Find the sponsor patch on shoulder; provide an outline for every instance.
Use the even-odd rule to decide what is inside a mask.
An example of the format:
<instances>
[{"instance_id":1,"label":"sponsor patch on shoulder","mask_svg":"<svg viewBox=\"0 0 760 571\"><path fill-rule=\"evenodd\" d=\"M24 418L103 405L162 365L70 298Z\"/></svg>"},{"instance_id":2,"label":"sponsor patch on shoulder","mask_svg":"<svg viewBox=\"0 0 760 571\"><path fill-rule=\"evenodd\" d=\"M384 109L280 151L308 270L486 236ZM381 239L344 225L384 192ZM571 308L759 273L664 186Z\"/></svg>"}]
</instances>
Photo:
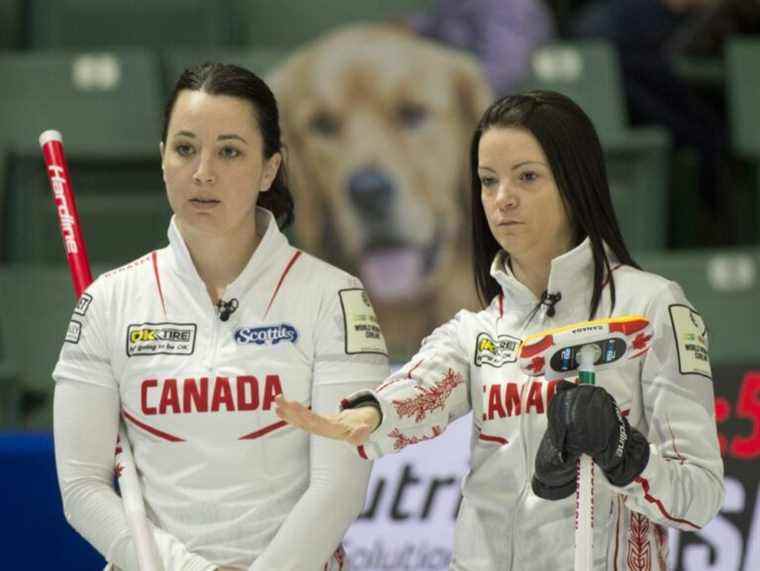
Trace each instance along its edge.
<instances>
[{"instance_id":1,"label":"sponsor patch on shoulder","mask_svg":"<svg viewBox=\"0 0 760 571\"><path fill-rule=\"evenodd\" d=\"M347 354L376 353L387 355L386 344L374 310L365 290L360 288L352 288L339 291L345 326L345 350Z\"/></svg>"},{"instance_id":2,"label":"sponsor patch on shoulder","mask_svg":"<svg viewBox=\"0 0 760 571\"><path fill-rule=\"evenodd\" d=\"M481 332L477 337L475 351L474 364L479 367L483 365L487 365L500 368L503 364L516 362L517 358L517 353L521 342L520 339L507 335L498 335L495 339L485 332Z\"/></svg>"},{"instance_id":3,"label":"sponsor patch on shoulder","mask_svg":"<svg viewBox=\"0 0 760 571\"><path fill-rule=\"evenodd\" d=\"M81 333L81 323L77 321L72 319L69 323L66 335L64 341L69 343L76 344L79 342Z\"/></svg>"},{"instance_id":4,"label":"sponsor patch on shoulder","mask_svg":"<svg viewBox=\"0 0 760 571\"><path fill-rule=\"evenodd\" d=\"M669 310L677 348L679 361L679 367L681 374L698 374L711 379L712 375L709 359L709 345L708 334L705 322L700 314L688 306L679 304L669 305Z\"/></svg>"},{"instance_id":5,"label":"sponsor patch on shoulder","mask_svg":"<svg viewBox=\"0 0 760 571\"><path fill-rule=\"evenodd\" d=\"M280 324L254 327L242 327L235 330L234 335L234 339L237 344L254 344L259 346L268 345L277 345L281 343L295 343L299 336L298 331L292 325L285 323Z\"/></svg>"},{"instance_id":6,"label":"sponsor patch on shoulder","mask_svg":"<svg viewBox=\"0 0 760 571\"><path fill-rule=\"evenodd\" d=\"M92 296L87 293L83 293L80 297L74 309L74 313L83 316L85 315L92 301Z\"/></svg>"},{"instance_id":7,"label":"sponsor patch on shoulder","mask_svg":"<svg viewBox=\"0 0 760 571\"><path fill-rule=\"evenodd\" d=\"M197 324L179 323L142 323L128 325L126 344L127 357L140 356L148 356L160 354L167 355L191 355L194 351L197 328Z\"/></svg>"}]
</instances>

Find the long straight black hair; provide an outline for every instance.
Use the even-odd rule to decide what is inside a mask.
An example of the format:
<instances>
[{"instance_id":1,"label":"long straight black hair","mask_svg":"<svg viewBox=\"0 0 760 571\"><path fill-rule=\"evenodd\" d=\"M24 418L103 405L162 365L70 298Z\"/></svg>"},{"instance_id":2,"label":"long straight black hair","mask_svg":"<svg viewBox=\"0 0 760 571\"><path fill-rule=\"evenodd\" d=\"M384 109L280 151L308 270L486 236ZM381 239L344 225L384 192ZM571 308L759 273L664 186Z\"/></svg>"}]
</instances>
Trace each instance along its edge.
<instances>
[{"instance_id":1,"label":"long straight black hair","mask_svg":"<svg viewBox=\"0 0 760 571\"><path fill-rule=\"evenodd\" d=\"M622 264L638 267L625 245L612 204L602 148L597 134L590 119L582 109L569 98L556 92L536 90L500 98L485 111L473 135L470 148L473 264L475 284L480 300L485 306L502 290L490 273L491 264L501 248L490 231L481 200L481 185L478 173L480 138L490 128L518 128L527 130L537 139L545 154L559 191L567 208L575 231L574 247L589 237L593 254L594 266L593 292L589 310L589 320L596 315L605 281L608 276L611 296L611 308L615 306L615 286L610 263L604 248L606 244Z\"/></svg>"},{"instance_id":2,"label":"long straight black hair","mask_svg":"<svg viewBox=\"0 0 760 571\"><path fill-rule=\"evenodd\" d=\"M250 102L253 107L264 144L263 153L265 158L269 160L276 152L282 152L282 146L278 107L273 93L263 80L252 72L239 66L217 62L200 64L186 69L178 79L166 104L164 112L164 121L161 140L165 143L172 113L179 93L184 90L201 91L213 95L224 95L238 98ZM258 205L271 211L274 215L281 230L294 222L294 202L287 184L286 166L283 160L269 191L260 193L257 201Z\"/></svg>"}]
</instances>

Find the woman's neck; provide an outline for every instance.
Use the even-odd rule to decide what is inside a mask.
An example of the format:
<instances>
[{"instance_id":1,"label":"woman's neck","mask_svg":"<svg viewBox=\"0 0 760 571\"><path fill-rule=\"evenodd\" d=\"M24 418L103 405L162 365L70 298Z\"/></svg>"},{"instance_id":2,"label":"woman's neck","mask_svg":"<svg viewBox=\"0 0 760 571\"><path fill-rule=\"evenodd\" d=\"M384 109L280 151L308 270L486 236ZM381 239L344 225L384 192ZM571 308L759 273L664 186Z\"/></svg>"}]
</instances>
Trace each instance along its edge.
<instances>
[{"instance_id":1,"label":"woman's neck","mask_svg":"<svg viewBox=\"0 0 760 571\"><path fill-rule=\"evenodd\" d=\"M212 236L205 233L200 233L177 221L180 233L186 244L193 262L200 277L204 283L213 303L218 302L227 286L237 278L246 266L251 256L260 242L260 238L257 233L255 220L252 215L250 222L223 235Z\"/></svg>"},{"instance_id":2,"label":"woman's neck","mask_svg":"<svg viewBox=\"0 0 760 571\"><path fill-rule=\"evenodd\" d=\"M551 268L552 260L570 250L573 247L568 243L567 247L561 247L554 250L540 252L532 251L518 256L510 255L509 259L510 267L516 279L529 288L537 298L541 298L543 292L547 290Z\"/></svg>"}]
</instances>

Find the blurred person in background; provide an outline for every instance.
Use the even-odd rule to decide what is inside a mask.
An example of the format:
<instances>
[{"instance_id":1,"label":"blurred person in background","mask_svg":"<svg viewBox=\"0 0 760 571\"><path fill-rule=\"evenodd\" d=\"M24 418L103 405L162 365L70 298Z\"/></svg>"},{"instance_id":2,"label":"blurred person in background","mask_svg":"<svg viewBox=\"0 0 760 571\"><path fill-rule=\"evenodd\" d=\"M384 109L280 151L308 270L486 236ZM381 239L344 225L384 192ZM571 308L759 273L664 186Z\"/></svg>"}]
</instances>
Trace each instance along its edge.
<instances>
[{"instance_id":1,"label":"blurred person in background","mask_svg":"<svg viewBox=\"0 0 760 571\"><path fill-rule=\"evenodd\" d=\"M249 569L253 571L345 569L341 538L363 506L371 466L339 443L314 438L279 421L274 412L274 396L283 393L323 414L336 410L344 393L373 386L388 373L385 343L362 285L356 278L290 246L282 231L294 218L294 207L284 172L277 103L267 85L253 73L235 66L216 63L191 67L180 76L166 107L160 148L166 193L174 214L168 228L169 245L98 278L83 295L71 319L80 324L75 335L68 334L55 369L54 433L57 469L65 513L70 524L119 570L137 571L136 554L122 504L113 487L114 449L120 415L124 418L156 544L165 570Z\"/></svg>"},{"instance_id":2,"label":"blurred person in background","mask_svg":"<svg viewBox=\"0 0 760 571\"><path fill-rule=\"evenodd\" d=\"M471 53L479 60L494 91L499 96L513 91L529 70L532 52L538 47L551 40L555 34L552 15L542 0L438 0L427 10L411 16L406 22L415 32L423 36Z\"/></svg>"},{"instance_id":3,"label":"blurred person in background","mask_svg":"<svg viewBox=\"0 0 760 571\"><path fill-rule=\"evenodd\" d=\"M633 559L644 569L666 570L667 526L694 531L715 517L724 499L723 466L718 444L706 325L678 284L640 269L626 248L613 211L601 145L589 117L567 97L553 92L535 91L499 99L485 112L473 136L470 151L474 279L485 308L478 312L463 310L428 336L415 356L377 389L348 395L338 415L319 415L300 403L278 397L277 412L280 417L311 432L357 445L359 454L371 459L441 435L451 421L472 412L470 467L462 486L463 497L457 520L452 571L537 571L573 569L576 458L590 454L599 470L595 486L594 570L626 569ZM516 362L521 341L531 335L591 319L643 315L652 325L651 335L639 334L636 354L615 368L598 372L595 386L528 376Z\"/></svg>"},{"instance_id":4,"label":"blurred person in background","mask_svg":"<svg viewBox=\"0 0 760 571\"><path fill-rule=\"evenodd\" d=\"M674 66L672 43L680 30L690 22L692 18L717 5L721 0L604 0L584 6L571 27L571 34L578 38L601 38L609 41L617 48L621 66L623 85L632 125L656 124L665 127L672 134L675 149L687 148L694 149L697 155L697 188L700 210L708 218L701 223L709 240L719 243L727 239L731 233L725 231L726 203L720 193L729 186L722 181L726 173L724 165L729 150L726 118L721 105L708 99L678 73Z\"/></svg>"}]
</instances>

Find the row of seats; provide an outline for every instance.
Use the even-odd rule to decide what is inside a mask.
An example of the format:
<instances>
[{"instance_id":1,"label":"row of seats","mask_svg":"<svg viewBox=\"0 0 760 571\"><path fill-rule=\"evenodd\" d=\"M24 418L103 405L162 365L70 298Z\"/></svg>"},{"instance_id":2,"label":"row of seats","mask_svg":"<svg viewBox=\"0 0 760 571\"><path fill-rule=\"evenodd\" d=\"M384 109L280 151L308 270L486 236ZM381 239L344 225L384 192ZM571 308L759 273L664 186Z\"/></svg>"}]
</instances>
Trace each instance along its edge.
<instances>
[{"instance_id":1,"label":"row of seats","mask_svg":"<svg viewBox=\"0 0 760 571\"><path fill-rule=\"evenodd\" d=\"M50 374L57 358L73 305L73 294L67 269L25 265L0 266L0 292L5 303L0 322L0 390L0 427L16 424L31 427L49 427L53 386ZM683 286L690 301L702 312L709 327L712 363L731 364L756 364L759 355L754 321L751 317L760 305L760 289L756 286L760 275L760 249L736 249L678 253L651 254L638 256L638 261L644 269L655 272L677 281ZM93 269L95 276L106 268L99 266Z\"/></svg>"},{"instance_id":2,"label":"row of seats","mask_svg":"<svg viewBox=\"0 0 760 571\"><path fill-rule=\"evenodd\" d=\"M153 48L184 46L268 46L280 48L292 48L337 25L358 20L389 20L430 6L434 0L323 0L316 2L306 2L299 0L130 0L0 0L0 49L99 49L105 46L129 46Z\"/></svg>"},{"instance_id":3,"label":"row of seats","mask_svg":"<svg viewBox=\"0 0 760 571\"><path fill-rule=\"evenodd\" d=\"M55 225L51 223L49 192L40 159L37 137L45 128L62 130L81 212L94 261L117 262L132 258L162 242L163 230L168 213L160 175L158 149L164 98L181 71L189 64L210 58L242 64L264 75L289 53L281 50L236 50L231 48L166 50L159 52L135 48L109 52L33 52L0 54L0 125L0 262L59 262L60 254ZM666 245L669 219L683 220L695 195L680 197L678 205L668 203L670 144L667 134L659 128L629 128L623 101L616 53L607 43L598 42L558 43L541 48L534 54L532 73L523 86L555 89L571 95L593 117L607 154L613 196L625 237L633 249L641 251L661 249ZM760 61L760 38L735 40L728 48L729 90L736 152L756 163L760 161L760 114L755 104L760 79L745 62ZM747 226L757 231L760 179L755 186L755 206L743 208ZM677 208L678 217L669 215L670 208ZM688 231L699 232L693 225Z\"/></svg>"}]
</instances>

